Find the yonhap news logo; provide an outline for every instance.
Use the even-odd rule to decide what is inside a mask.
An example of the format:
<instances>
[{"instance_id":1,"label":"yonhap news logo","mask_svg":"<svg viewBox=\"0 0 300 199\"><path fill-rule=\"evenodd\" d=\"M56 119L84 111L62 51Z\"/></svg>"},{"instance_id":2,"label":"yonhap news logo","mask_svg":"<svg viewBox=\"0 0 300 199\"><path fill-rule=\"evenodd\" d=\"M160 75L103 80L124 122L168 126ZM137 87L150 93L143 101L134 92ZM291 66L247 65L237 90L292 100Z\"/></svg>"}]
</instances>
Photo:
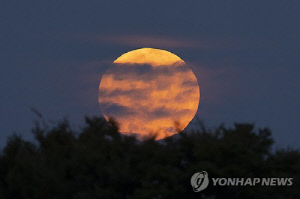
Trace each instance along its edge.
<instances>
[{"instance_id":1,"label":"yonhap news logo","mask_svg":"<svg viewBox=\"0 0 300 199\"><path fill-rule=\"evenodd\" d=\"M204 189L208 186L209 183L208 174L206 171L202 171L202 172L195 173L192 177L191 180L191 184L192 186L194 191L197 192L198 192Z\"/></svg>"},{"instance_id":2,"label":"yonhap news logo","mask_svg":"<svg viewBox=\"0 0 300 199\"><path fill-rule=\"evenodd\" d=\"M279 178L273 177L275 178L211 178L213 187L214 186L292 186L293 184L293 178ZM208 174L206 171L202 171L194 174L191 178L191 183L192 187L195 192L199 192L205 189L206 189L209 184L209 181Z\"/></svg>"}]
</instances>

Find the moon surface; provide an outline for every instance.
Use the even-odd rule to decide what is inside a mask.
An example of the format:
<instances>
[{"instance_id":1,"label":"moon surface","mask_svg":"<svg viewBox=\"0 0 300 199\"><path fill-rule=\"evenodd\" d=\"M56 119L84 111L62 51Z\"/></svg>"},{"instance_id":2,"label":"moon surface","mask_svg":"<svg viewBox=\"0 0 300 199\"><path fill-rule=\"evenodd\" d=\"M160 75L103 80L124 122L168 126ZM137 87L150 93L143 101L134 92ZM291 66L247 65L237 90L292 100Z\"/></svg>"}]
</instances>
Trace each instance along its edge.
<instances>
[{"instance_id":1,"label":"moon surface","mask_svg":"<svg viewBox=\"0 0 300 199\"><path fill-rule=\"evenodd\" d=\"M156 135L156 140L165 138L175 134L184 129L194 117L198 108L200 96L199 86L196 78L193 72L179 56L165 50L150 48L142 48L125 53L117 58L102 77L99 87L98 100L101 111L106 119L113 118L119 123L120 133L127 135L136 135L138 139L142 140L150 136Z\"/></svg>"}]
</instances>

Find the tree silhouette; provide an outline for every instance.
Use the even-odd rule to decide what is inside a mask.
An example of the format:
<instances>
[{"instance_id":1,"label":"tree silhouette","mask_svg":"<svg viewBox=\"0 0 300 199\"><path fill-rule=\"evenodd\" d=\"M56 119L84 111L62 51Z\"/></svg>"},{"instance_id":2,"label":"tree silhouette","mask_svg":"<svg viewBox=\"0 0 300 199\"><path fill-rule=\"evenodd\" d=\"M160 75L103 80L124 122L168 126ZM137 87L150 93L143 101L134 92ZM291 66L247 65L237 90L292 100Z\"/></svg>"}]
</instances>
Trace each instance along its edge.
<instances>
[{"instance_id":1,"label":"tree silhouette","mask_svg":"<svg viewBox=\"0 0 300 199\"><path fill-rule=\"evenodd\" d=\"M78 132L72 129L67 121L63 121L51 128L38 124L34 127L33 131L36 141L32 142L27 141L16 135L10 137L0 157L0 198L7 199L52 199L69 198L80 199L107 198L111 199L116 198L231 198L299 198L300 192L298 188L300 184L300 152L294 149L281 149L271 152L274 142L268 129L255 129L253 124L236 124L231 128L220 127L213 129L208 129L203 126L200 131L182 132L175 136L159 141L150 138L144 141L139 141L134 137L124 136L118 133L118 125L116 121L110 120L108 125L106 121L100 118L93 118L85 118L87 124ZM253 178L274 177L293 178L293 185L284 187L270 186L210 186L199 193L195 193L190 184L190 179L193 174L203 170L207 171L210 177L236 177Z\"/></svg>"}]
</instances>

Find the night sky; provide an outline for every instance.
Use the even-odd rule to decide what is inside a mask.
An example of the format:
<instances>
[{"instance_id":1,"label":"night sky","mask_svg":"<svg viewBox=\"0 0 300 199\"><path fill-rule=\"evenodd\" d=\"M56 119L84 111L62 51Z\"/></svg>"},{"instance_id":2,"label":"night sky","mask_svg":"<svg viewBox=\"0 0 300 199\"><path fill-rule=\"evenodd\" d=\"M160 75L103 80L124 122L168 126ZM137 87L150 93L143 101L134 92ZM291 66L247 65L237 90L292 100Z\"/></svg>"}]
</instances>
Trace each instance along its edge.
<instances>
[{"instance_id":1,"label":"night sky","mask_svg":"<svg viewBox=\"0 0 300 199\"><path fill-rule=\"evenodd\" d=\"M112 62L123 53L142 47L148 47L165 49L179 56L192 68L200 84L201 94L199 109L197 115L209 126L224 124L229 127L235 122L253 122L259 127L269 127L272 131L277 146L299 146L300 140L299 130L300 96L300 55L300 1L155 1L140 1L0 1L0 68L0 89L1 93L0 118L0 147L3 147L8 136L15 132L28 140L32 137L30 130L33 126L36 116L29 108L34 107L53 123L63 118L68 118L76 129L83 124L83 116L101 116L98 101L98 87L102 75Z\"/></svg>"}]
</instances>

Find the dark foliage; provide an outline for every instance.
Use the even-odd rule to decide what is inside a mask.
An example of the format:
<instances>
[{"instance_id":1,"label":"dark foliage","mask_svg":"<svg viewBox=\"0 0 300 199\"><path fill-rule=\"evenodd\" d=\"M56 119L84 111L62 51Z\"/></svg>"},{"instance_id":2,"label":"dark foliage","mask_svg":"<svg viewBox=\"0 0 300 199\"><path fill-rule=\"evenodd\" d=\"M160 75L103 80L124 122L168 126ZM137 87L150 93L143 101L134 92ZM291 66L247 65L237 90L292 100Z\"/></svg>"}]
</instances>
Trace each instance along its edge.
<instances>
[{"instance_id":1,"label":"dark foliage","mask_svg":"<svg viewBox=\"0 0 300 199\"><path fill-rule=\"evenodd\" d=\"M133 137L124 136L118 133L117 123L111 119L110 125L98 118L86 118L86 125L80 133L75 133L65 120L53 128L43 128L38 125L33 129L37 143L27 142L16 135L10 138L0 157L0 199L66 199L135 198L139 199L150 198L246 198L300 198L299 188L300 182L300 151L290 149L271 152L273 142L269 129L256 129L250 124L235 124L234 128L228 128L220 127L213 130L208 130L203 127L201 131L193 132L186 132L162 141L156 141L152 138L142 142L137 140ZM203 170L207 171L210 177L293 177L293 185L288 187L271 187L253 186L239 187L231 186L225 187L211 186L199 193L194 193L190 183L190 178L194 173Z\"/></svg>"}]
</instances>

